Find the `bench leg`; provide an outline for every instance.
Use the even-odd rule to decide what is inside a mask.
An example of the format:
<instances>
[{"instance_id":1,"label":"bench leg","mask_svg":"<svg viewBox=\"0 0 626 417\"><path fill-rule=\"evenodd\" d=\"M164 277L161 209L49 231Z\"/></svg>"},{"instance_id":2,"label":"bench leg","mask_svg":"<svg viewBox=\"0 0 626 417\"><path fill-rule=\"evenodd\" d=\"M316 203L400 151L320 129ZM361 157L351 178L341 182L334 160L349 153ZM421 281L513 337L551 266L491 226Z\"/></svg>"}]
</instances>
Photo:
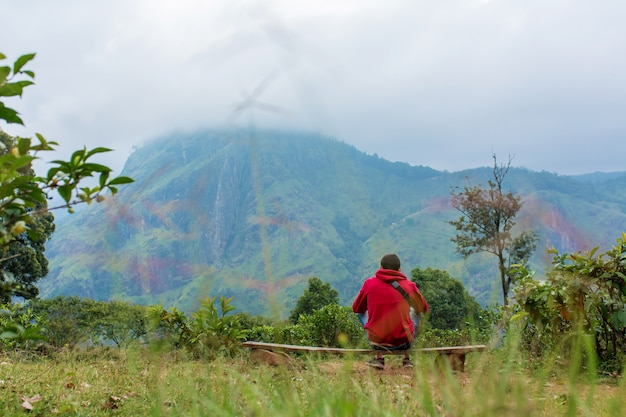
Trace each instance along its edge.
<instances>
[{"instance_id":1,"label":"bench leg","mask_svg":"<svg viewBox=\"0 0 626 417\"><path fill-rule=\"evenodd\" d=\"M250 356L253 361L258 362L265 363L273 366L277 366L286 365L290 363L291 359L286 353L282 352L276 352L264 349L252 349Z\"/></svg>"},{"instance_id":2,"label":"bench leg","mask_svg":"<svg viewBox=\"0 0 626 417\"><path fill-rule=\"evenodd\" d=\"M440 368L444 366L449 366L453 371L458 372L465 372L465 353L440 353L437 359L437 363Z\"/></svg>"}]
</instances>

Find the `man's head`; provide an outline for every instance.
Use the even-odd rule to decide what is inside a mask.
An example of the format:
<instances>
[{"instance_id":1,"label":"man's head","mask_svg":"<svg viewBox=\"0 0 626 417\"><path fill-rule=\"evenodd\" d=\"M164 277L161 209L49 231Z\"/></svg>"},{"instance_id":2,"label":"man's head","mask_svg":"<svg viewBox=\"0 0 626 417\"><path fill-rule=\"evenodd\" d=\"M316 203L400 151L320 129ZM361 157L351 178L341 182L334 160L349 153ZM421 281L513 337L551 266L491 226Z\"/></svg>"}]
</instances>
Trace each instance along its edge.
<instances>
[{"instance_id":1,"label":"man's head","mask_svg":"<svg viewBox=\"0 0 626 417\"><path fill-rule=\"evenodd\" d=\"M381 268L399 271L401 266L400 260L398 256L395 254L385 254L381 259L381 263L380 261Z\"/></svg>"}]
</instances>

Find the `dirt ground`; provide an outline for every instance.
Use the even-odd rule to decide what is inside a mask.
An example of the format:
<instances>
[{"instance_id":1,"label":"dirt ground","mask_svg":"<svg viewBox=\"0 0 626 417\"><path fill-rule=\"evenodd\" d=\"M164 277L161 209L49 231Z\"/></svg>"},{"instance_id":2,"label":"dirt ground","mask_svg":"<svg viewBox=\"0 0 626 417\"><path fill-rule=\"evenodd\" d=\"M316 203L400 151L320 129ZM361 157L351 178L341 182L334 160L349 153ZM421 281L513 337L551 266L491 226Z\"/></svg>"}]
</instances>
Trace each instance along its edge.
<instances>
[{"instance_id":1,"label":"dirt ground","mask_svg":"<svg viewBox=\"0 0 626 417\"><path fill-rule=\"evenodd\" d=\"M306 367L313 366L321 373L333 376L348 372L363 377L375 375L383 380L393 381L398 379L406 381L415 381L416 368L402 368L402 356L387 357L385 369L381 370L370 367L366 363L371 357L364 356L347 361L342 359L330 358L309 363ZM285 353L260 350L254 350L252 357L255 361L276 366L299 366L297 361ZM610 398L624 390L620 388L621 376L615 374L599 378L594 388L594 397ZM542 391L547 398L560 398L567 395L572 388L566 381L557 377L552 377L544 382ZM526 385L530 390L538 382L527 376L515 375L503 378L502 383L512 386ZM461 387L472 385L472 372L471 368L474 364L470 363L463 372L457 371L452 374ZM443 373L434 372L429 377L434 385L441 382ZM581 394L587 390L584 384L576 388Z\"/></svg>"}]
</instances>

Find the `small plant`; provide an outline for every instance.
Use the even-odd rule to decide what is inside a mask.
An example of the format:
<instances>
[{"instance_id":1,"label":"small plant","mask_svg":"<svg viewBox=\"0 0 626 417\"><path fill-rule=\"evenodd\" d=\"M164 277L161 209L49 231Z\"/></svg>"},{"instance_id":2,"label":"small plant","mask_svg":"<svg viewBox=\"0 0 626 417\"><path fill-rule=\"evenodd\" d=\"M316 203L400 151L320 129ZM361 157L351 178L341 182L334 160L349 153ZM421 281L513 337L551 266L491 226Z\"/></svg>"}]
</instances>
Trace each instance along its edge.
<instances>
[{"instance_id":1,"label":"small plant","mask_svg":"<svg viewBox=\"0 0 626 417\"><path fill-rule=\"evenodd\" d=\"M17 304L5 304L0 307L0 345L3 349L28 348L44 339L41 333L40 323L41 317L34 314L31 309Z\"/></svg>"},{"instance_id":2,"label":"small plant","mask_svg":"<svg viewBox=\"0 0 626 417\"><path fill-rule=\"evenodd\" d=\"M241 350L241 342L245 337L246 331L241 328L237 317L226 315L237 308L231 305L232 297L228 298L220 296L220 309L219 313L215 305L216 297L208 297L200 302L200 308L196 313L192 314L192 320L190 324L190 328L193 336L190 339L190 344L194 346L194 350L198 350L203 353L210 352L219 352L231 356Z\"/></svg>"},{"instance_id":3,"label":"small plant","mask_svg":"<svg viewBox=\"0 0 626 417\"><path fill-rule=\"evenodd\" d=\"M238 317L233 315L227 315L237 308L229 304L233 298L220 297L219 311L215 304L217 297L208 297L200 302L200 308L188 318L184 313L174 308L170 311L165 310L160 306L154 306L149 309L149 315L156 323L156 331L161 336L159 340L170 339L175 348L185 349L195 356L213 357L219 354L232 356L241 350L241 341L245 339L247 331L241 327Z\"/></svg>"},{"instance_id":4,"label":"small plant","mask_svg":"<svg viewBox=\"0 0 626 417\"><path fill-rule=\"evenodd\" d=\"M156 336L154 340L161 344L170 344L176 349L185 347L189 344L189 340L191 336L191 331L189 327L189 320L185 314L174 307L170 311L166 310L160 305L154 305L148 308L148 320L152 323L150 333L154 336Z\"/></svg>"}]
</instances>

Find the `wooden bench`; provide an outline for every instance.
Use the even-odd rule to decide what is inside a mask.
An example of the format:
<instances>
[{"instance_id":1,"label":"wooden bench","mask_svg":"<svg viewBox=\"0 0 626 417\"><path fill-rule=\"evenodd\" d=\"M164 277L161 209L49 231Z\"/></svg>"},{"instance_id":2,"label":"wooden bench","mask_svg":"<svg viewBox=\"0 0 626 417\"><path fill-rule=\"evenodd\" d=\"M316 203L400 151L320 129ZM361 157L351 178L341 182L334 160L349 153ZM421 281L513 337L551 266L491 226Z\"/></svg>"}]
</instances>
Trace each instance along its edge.
<instances>
[{"instance_id":1,"label":"wooden bench","mask_svg":"<svg viewBox=\"0 0 626 417\"><path fill-rule=\"evenodd\" d=\"M243 346L252 350L260 360L277 365L288 361L287 352L313 353L324 354L347 355L356 355L360 354L373 355L404 355L408 350L381 350L369 348L365 349L353 349L326 347L317 347L293 345L259 342L245 341ZM482 351L487 349L487 345L469 345L465 346L442 347L426 348L418 348L409 350L408 352L429 353L439 354L439 358L445 358L453 370L463 372L465 369L465 360L466 354L475 351ZM272 355L272 353L278 353L278 355Z\"/></svg>"}]
</instances>

